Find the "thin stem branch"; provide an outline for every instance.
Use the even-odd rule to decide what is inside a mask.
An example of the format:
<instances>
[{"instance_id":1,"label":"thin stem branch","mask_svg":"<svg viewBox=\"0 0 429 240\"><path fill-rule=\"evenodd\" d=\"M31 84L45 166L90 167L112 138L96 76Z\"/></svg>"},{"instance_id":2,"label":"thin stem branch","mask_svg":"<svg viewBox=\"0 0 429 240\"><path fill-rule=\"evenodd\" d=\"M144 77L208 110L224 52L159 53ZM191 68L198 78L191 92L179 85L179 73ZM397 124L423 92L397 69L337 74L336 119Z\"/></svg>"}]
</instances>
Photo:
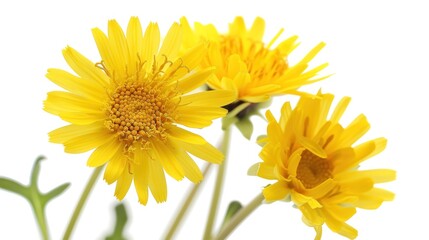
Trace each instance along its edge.
<instances>
[{"instance_id":1,"label":"thin stem branch","mask_svg":"<svg viewBox=\"0 0 429 240\"><path fill-rule=\"evenodd\" d=\"M215 240L221 240L226 239L227 236L245 219L257 208L259 207L264 199L262 193L260 193L246 206L238 211L219 233L214 239Z\"/></svg>"},{"instance_id":2,"label":"thin stem branch","mask_svg":"<svg viewBox=\"0 0 429 240\"><path fill-rule=\"evenodd\" d=\"M78 202L70 220L66 230L64 234L63 240L67 240L69 239L71 235L78 218L85 203L95 183L103 168L104 167L99 167L95 169L94 170L82 194Z\"/></svg>"},{"instance_id":3,"label":"thin stem branch","mask_svg":"<svg viewBox=\"0 0 429 240\"><path fill-rule=\"evenodd\" d=\"M229 150L231 131L229 126L224 131L223 142L222 140L221 150L225 157L223 162L218 168L217 176L211 203L210 208L209 214L208 216L203 238L205 240L211 240L212 236L214 224L218 210L221 193L223 186L225 172L227 161L228 150Z\"/></svg>"},{"instance_id":4,"label":"thin stem branch","mask_svg":"<svg viewBox=\"0 0 429 240\"><path fill-rule=\"evenodd\" d=\"M203 183L203 182L197 184L193 184L193 185L188 194L179 211L174 219L174 221L171 225L166 235L165 239L168 240L172 238L176 232L186 213L195 198L194 198L200 187ZM211 166L214 164L208 163L207 162L203 169L203 176L207 176L206 175L211 168Z\"/></svg>"}]
</instances>

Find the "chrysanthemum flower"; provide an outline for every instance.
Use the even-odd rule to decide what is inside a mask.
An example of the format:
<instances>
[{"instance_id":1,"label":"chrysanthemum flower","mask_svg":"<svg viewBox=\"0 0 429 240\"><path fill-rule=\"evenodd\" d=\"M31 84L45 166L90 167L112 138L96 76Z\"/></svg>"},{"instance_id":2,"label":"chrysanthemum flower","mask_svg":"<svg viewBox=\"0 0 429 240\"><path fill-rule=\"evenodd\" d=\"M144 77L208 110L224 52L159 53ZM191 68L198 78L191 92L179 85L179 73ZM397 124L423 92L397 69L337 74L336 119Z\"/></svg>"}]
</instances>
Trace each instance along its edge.
<instances>
[{"instance_id":1,"label":"chrysanthemum flower","mask_svg":"<svg viewBox=\"0 0 429 240\"><path fill-rule=\"evenodd\" d=\"M386 169L366 170L358 170L359 164L384 150L386 143L386 138L378 138L358 145L354 143L369 130L370 126L365 116L361 114L346 127L338 123L351 98L343 98L328 119L328 113L334 96L330 94L319 94L313 98L306 96L302 97L294 110L288 102L283 105L279 122L277 122L270 111L265 112L268 120L267 137L263 139L264 146L260 153L260 157L264 161L251 168L250 172L260 177L277 181L263 189L263 194L266 201L291 200L301 211L303 215L303 220L306 224L315 228L318 234L316 239L320 239L322 226L325 223L333 231L351 239L357 238L357 231L345 222L356 213L356 208L371 209L376 209L385 201L393 200L394 194L388 191L375 187L375 184L395 180L395 171Z\"/></svg>"},{"instance_id":2,"label":"chrysanthemum flower","mask_svg":"<svg viewBox=\"0 0 429 240\"><path fill-rule=\"evenodd\" d=\"M201 68L194 70L206 53L203 45L196 46L184 54L179 56L182 36L181 26L176 23L172 25L160 47L160 32L157 23L150 23L143 34L139 19L133 16L130 20L125 34L115 20L109 21L107 35L97 28L93 29L93 35L102 60L95 64L69 46L63 50L64 59L77 75L58 69L48 69L47 78L67 91L56 91L48 93L44 108L48 112L58 116L71 124L49 132L51 142L64 144L67 153L81 153L95 149L89 157L87 164L92 167L97 167L107 164L103 178L110 184L116 182L115 197L123 200L133 180L141 204L148 203L148 188L157 202L166 201L167 195L166 181L164 171L176 180L186 177L194 183L201 181L203 176L195 162L191 158L188 153L213 163L220 163L223 159L223 155L200 136L184 129L180 125L192 128L202 128L210 125L213 119L224 116L228 111L220 107L234 100L234 95L227 91L211 91L187 94L191 91L201 86L213 72L213 68Z\"/></svg>"},{"instance_id":3,"label":"chrysanthemum flower","mask_svg":"<svg viewBox=\"0 0 429 240\"><path fill-rule=\"evenodd\" d=\"M313 49L300 61L294 65L290 65L287 58L297 45L297 36L293 36L281 42L274 47L273 46L281 34L282 30L267 44L263 41L265 26L265 21L261 18L256 18L250 29L246 29L244 21L242 17L237 17L229 27L229 32L224 34L218 33L217 29L212 25L203 25L197 22L192 30L187 20L183 17L180 21L184 27L184 33L186 37L184 43L184 49L189 48L200 42L208 42L209 50L207 55L202 64L203 67L212 66L216 66L216 74L217 78L211 78L208 82L209 87L213 89L226 89L234 91L237 97L238 103L243 102L257 103L269 100L271 96L285 94L298 94L297 89L303 85L309 84L324 79L325 77L316 78L317 73L327 66L326 63L307 71L309 63L323 47L325 43L320 43Z\"/></svg>"}]
</instances>

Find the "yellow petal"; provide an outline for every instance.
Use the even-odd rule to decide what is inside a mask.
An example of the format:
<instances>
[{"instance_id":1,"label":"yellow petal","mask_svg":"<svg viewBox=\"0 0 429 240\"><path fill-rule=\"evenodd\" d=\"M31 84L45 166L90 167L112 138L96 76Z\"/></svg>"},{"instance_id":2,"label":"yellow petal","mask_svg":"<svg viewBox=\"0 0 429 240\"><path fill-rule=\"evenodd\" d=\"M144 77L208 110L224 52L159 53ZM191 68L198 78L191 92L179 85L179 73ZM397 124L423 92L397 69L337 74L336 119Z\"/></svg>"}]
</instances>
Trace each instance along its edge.
<instances>
[{"instance_id":1,"label":"yellow petal","mask_svg":"<svg viewBox=\"0 0 429 240\"><path fill-rule=\"evenodd\" d=\"M182 128L177 127L173 125L170 125L167 131L168 131L169 136L178 141L182 141L187 142L193 144L205 144L206 142L206 140L200 136L191 132L188 131Z\"/></svg>"},{"instance_id":2,"label":"yellow petal","mask_svg":"<svg viewBox=\"0 0 429 240\"><path fill-rule=\"evenodd\" d=\"M222 162L224 158L223 154L217 149L210 144L208 143L201 145L190 144L185 142L179 142L180 146L184 148L186 151L199 158L207 161L213 163L218 164L222 163Z\"/></svg>"},{"instance_id":3,"label":"yellow petal","mask_svg":"<svg viewBox=\"0 0 429 240\"><path fill-rule=\"evenodd\" d=\"M87 165L91 167L98 167L104 164L111 159L112 159L113 156L119 152L121 152L124 146L119 142L115 139L110 140L106 143L95 149L96 150L92 153L87 161Z\"/></svg>"},{"instance_id":4,"label":"yellow petal","mask_svg":"<svg viewBox=\"0 0 429 240\"><path fill-rule=\"evenodd\" d=\"M323 48L326 44L323 42L321 42L313 48L298 64L305 64L310 62Z\"/></svg>"},{"instance_id":5,"label":"yellow petal","mask_svg":"<svg viewBox=\"0 0 429 240\"><path fill-rule=\"evenodd\" d=\"M115 61L114 69L116 74L120 76L126 76L127 73L124 71L128 68L126 66L133 63L128 63L129 56L127 40L126 41L125 35L122 29L115 19L108 22L108 36L111 48L111 53L113 54Z\"/></svg>"},{"instance_id":6,"label":"yellow petal","mask_svg":"<svg viewBox=\"0 0 429 240\"><path fill-rule=\"evenodd\" d=\"M82 153L93 149L98 147L115 138L115 137L116 136L106 129L102 131L98 132L80 136L78 136L65 142L64 143L65 148L65 152L70 153Z\"/></svg>"},{"instance_id":7,"label":"yellow petal","mask_svg":"<svg viewBox=\"0 0 429 240\"><path fill-rule=\"evenodd\" d=\"M90 134L94 134L102 131L106 129L104 125L104 122L97 122L87 125L75 125L73 124L58 128L58 129L54 130L49 133L49 141L55 143L64 143L73 139Z\"/></svg>"},{"instance_id":8,"label":"yellow petal","mask_svg":"<svg viewBox=\"0 0 429 240\"><path fill-rule=\"evenodd\" d=\"M359 199L358 200L353 202L353 205L360 208L373 210L371 209L376 209L385 201L391 201L393 200L395 195L391 192L386 190L377 188L374 188L369 191L363 194L359 195Z\"/></svg>"},{"instance_id":9,"label":"yellow petal","mask_svg":"<svg viewBox=\"0 0 429 240\"><path fill-rule=\"evenodd\" d=\"M308 204L308 205L311 209L322 208L322 206L317 200L310 196L307 196L303 194L293 191L291 194L291 198L294 203L299 207L303 206L304 204Z\"/></svg>"},{"instance_id":10,"label":"yellow petal","mask_svg":"<svg viewBox=\"0 0 429 240\"><path fill-rule=\"evenodd\" d=\"M319 226L323 224L324 223L324 219L322 214L321 213L320 209L316 208L312 208L307 204L305 204L299 207L299 208L303 215L303 219L308 225L313 226Z\"/></svg>"},{"instance_id":11,"label":"yellow petal","mask_svg":"<svg viewBox=\"0 0 429 240\"><path fill-rule=\"evenodd\" d=\"M127 171L124 171L117 181L115 191L115 196L118 200L122 200L125 196L127 193L129 189L133 178L133 174L131 174Z\"/></svg>"},{"instance_id":12,"label":"yellow petal","mask_svg":"<svg viewBox=\"0 0 429 240\"><path fill-rule=\"evenodd\" d=\"M345 179L340 182L341 192L352 194L358 194L366 192L372 189L374 184L374 183L371 179L367 178L360 178L358 179L353 178L349 179ZM340 181L335 177L334 181L335 180Z\"/></svg>"},{"instance_id":13,"label":"yellow petal","mask_svg":"<svg viewBox=\"0 0 429 240\"><path fill-rule=\"evenodd\" d=\"M198 106L211 107L215 107L224 106L236 100L236 96L234 92L226 90L212 90L210 91L206 91L193 94L185 96L182 97L181 100L180 104L183 105Z\"/></svg>"},{"instance_id":14,"label":"yellow petal","mask_svg":"<svg viewBox=\"0 0 429 240\"><path fill-rule=\"evenodd\" d=\"M80 76L85 79L88 79L93 81L104 87L107 86L109 79L102 70L96 67L94 63L89 60L71 47L68 47L63 50L63 55L69 66Z\"/></svg>"},{"instance_id":15,"label":"yellow petal","mask_svg":"<svg viewBox=\"0 0 429 240\"><path fill-rule=\"evenodd\" d=\"M311 189L307 189L305 194L309 196L311 196L316 199L320 199L324 197L331 192L332 192L333 189L339 185L332 179L327 179L322 183Z\"/></svg>"},{"instance_id":16,"label":"yellow petal","mask_svg":"<svg viewBox=\"0 0 429 240\"><path fill-rule=\"evenodd\" d=\"M209 68L202 70L195 73L191 74L185 78L177 82L172 82L170 86L177 85L177 91L178 91L184 94L189 92L203 85L207 80L209 76L213 74L215 68Z\"/></svg>"},{"instance_id":17,"label":"yellow petal","mask_svg":"<svg viewBox=\"0 0 429 240\"><path fill-rule=\"evenodd\" d=\"M357 164L358 164L378 154L384 150L387 144L387 139L383 138L378 138L373 140L372 140L355 147L356 159Z\"/></svg>"},{"instance_id":18,"label":"yellow petal","mask_svg":"<svg viewBox=\"0 0 429 240\"><path fill-rule=\"evenodd\" d=\"M173 63L171 67L165 72L166 76L170 76L171 79L176 79L180 78L194 69L199 66L205 56L206 56L207 48L206 44L201 43L190 49ZM174 70L174 76L172 73Z\"/></svg>"},{"instance_id":19,"label":"yellow petal","mask_svg":"<svg viewBox=\"0 0 429 240\"><path fill-rule=\"evenodd\" d=\"M375 169L371 170L367 170L357 171L347 172L337 176L336 178L339 180L356 180L362 178L367 178L371 179L374 183L381 183L388 182L392 181L396 179L396 171L388 169Z\"/></svg>"},{"instance_id":20,"label":"yellow petal","mask_svg":"<svg viewBox=\"0 0 429 240\"><path fill-rule=\"evenodd\" d=\"M95 41L103 63L109 72L111 72L114 70L116 65L116 61L115 57L112 52L108 37L98 28L93 28L92 31L93 37Z\"/></svg>"},{"instance_id":21,"label":"yellow petal","mask_svg":"<svg viewBox=\"0 0 429 240\"><path fill-rule=\"evenodd\" d=\"M159 161L167 173L169 175L175 179L178 180L182 180L184 176L184 172L183 168L173 153L174 150L169 148L173 148L175 147L170 145L172 144L168 144L168 148L164 143L160 142L152 142L154 158L155 161Z\"/></svg>"},{"instance_id":22,"label":"yellow petal","mask_svg":"<svg viewBox=\"0 0 429 240\"><path fill-rule=\"evenodd\" d=\"M71 112L92 113L102 113L102 104L99 104L93 101L91 101L83 97L67 92L58 91L54 91L47 94L47 98L44 102L44 110L50 113L57 115L64 112Z\"/></svg>"},{"instance_id":23,"label":"yellow petal","mask_svg":"<svg viewBox=\"0 0 429 240\"><path fill-rule=\"evenodd\" d=\"M223 76L225 71L224 67L225 67L224 63L225 59L223 59L223 57L220 52L220 48L218 44L214 43L211 42L208 48L207 57L209 66L215 66L216 68L218 78L219 77Z\"/></svg>"},{"instance_id":24,"label":"yellow petal","mask_svg":"<svg viewBox=\"0 0 429 240\"><path fill-rule=\"evenodd\" d=\"M63 70L57 69L49 69L46 77L54 83L63 88L75 94L100 104L104 104L105 100L107 97L105 89L92 81L88 79L83 79L75 76Z\"/></svg>"},{"instance_id":25,"label":"yellow petal","mask_svg":"<svg viewBox=\"0 0 429 240\"><path fill-rule=\"evenodd\" d=\"M354 119L350 125L345 128L340 141L342 146L350 146L354 143L360 138L369 130L370 126L366 118L362 113L361 115L360 115Z\"/></svg>"},{"instance_id":26,"label":"yellow petal","mask_svg":"<svg viewBox=\"0 0 429 240\"><path fill-rule=\"evenodd\" d=\"M351 100L351 98L349 97L343 97L337 105L333 112L331 116L330 121L334 124L338 123L341 117L345 111L347 107Z\"/></svg>"},{"instance_id":27,"label":"yellow petal","mask_svg":"<svg viewBox=\"0 0 429 240\"><path fill-rule=\"evenodd\" d=\"M86 113L84 112L63 112L58 114L59 117L65 121L66 121L73 124L80 125L85 125L100 121L105 120L106 116L105 113L101 112Z\"/></svg>"},{"instance_id":28,"label":"yellow petal","mask_svg":"<svg viewBox=\"0 0 429 240\"><path fill-rule=\"evenodd\" d=\"M259 41L257 42L264 40L261 38L263 38L265 27L265 22L262 18L258 17L254 19L254 21L252 26L249 32L249 38L253 40L254 41Z\"/></svg>"},{"instance_id":29,"label":"yellow petal","mask_svg":"<svg viewBox=\"0 0 429 240\"><path fill-rule=\"evenodd\" d=\"M281 181L279 181L275 183L268 186L263 189L263 194L266 201L273 201L282 200L286 198L289 195L290 191L290 190L287 185L287 182Z\"/></svg>"},{"instance_id":30,"label":"yellow petal","mask_svg":"<svg viewBox=\"0 0 429 240\"><path fill-rule=\"evenodd\" d=\"M268 164L260 163L258 165L257 172L257 176L267 179L272 180L278 179L277 178L275 174L275 170L274 166Z\"/></svg>"},{"instance_id":31,"label":"yellow petal","mask_svg":"<svg viewBox=\"0 0 429 240\"><path fill-rule=\"evenodd\" d=\"M312 140L308 138L306 138L297 134L296 137L298 142L305 148L314 154L322 158L326 158L327 156L327 155L324 149L318 144Z\"/></svg>"},{"instance_id":32,"label":"yellow petal","mask_svg":"<svg viewBox=\"0 0 429 240\"><path fill-rule=\"evenodd\" d=\"M225 116L228 112L226 109L217 107L195 106L190 105L188 106L180 106L177 110L179 116L177 119L177 123L190 127L195 127L199 128L201 127L205 127L211 124L214 119Z\"/></svg>"},{"instance_id":33,"label":"yellow petal","mask_svg":"<svg viewBox=\"0 0 429 240\"><path fill-rule=\"evenodd\" d=\"M150 172L149 163L149 161L153 161L153 160L146 158L145 158L140 161L140 164L135 166L134 171L134 183L136 191L138 195L139 202L144 205L146 205L148 200L148 184Z\"/></svg>"},{"instance_id":34,"label":"yellow petal","mask_svg":"<svg viewBox=\"0 0 429 240\"><path fill-rule=\"evenodd\" d=\"M108 163L104 173L104 180L109 184L110 184L116 181L124 172L125 171L129 171L128 166L127 160L122 151L117 151L116 153Z\"/></svg>"},{"instance_id":35,"label":"yellow petal","mask_svg":"<svg viewBox=\"0 0 429 240\"><path fill-rule=\"evenodd\" d=\"M175 59L180 49L182 38L182 32L180 27L178 23L174 23L170 28L167 34L159 51L158 57L167 56L168 59Z\"/></svg>"},{"instance_id":36,"label":"yellow petal","mask_svg":"<svg viewBox=\"0 0 429 240\"><path fill-rule=\"evenodd\" d=\"M287 161L288 161L287 166L289 176L290 175L294 177L296 177L297 173L297 169L301 160L301 155L305 148L300 148L296 150L292 153L292 154Z\"/></svg>"},{"instance_id":37,"label":"yellow petal","mask_svg":"<svg viewBox=\"0 0 429 240\"><path fill-rule=\"evenodd\" d=\"M148 162L149 172L148 185L152 194L154 197L157 203L165 202L167 199L167 187L164 173L163 166L161 166L160 162L156 160L150 160L149 158Z\"/></svg>"},{"instance_id":38,"label":"yellow petal","mask_svg":"<svg viewBox=\"0 0 429 240\"><path fill-rule=\"evenodd\" d=\"M142 56L142 62L147 62L145 65L147 69L151 68L154 57L155 57L159 47L160 41L160 33L159 28L157 23L150 23L146 29L143 37L143 41L142 45L144 46L142 49L141 58Z\"/></svg>"},{"instance_id":39,"label":"yellow petal","mask_svg":"<svg viewBox=\"0 0 429 240\"><path fill-rule=\"evenodd\" d=\"M198 183L202 181L203 177L202 173L197 165L186 152L179 150L180 151L176 151L177 157L178 160L183 168L185 176L191 181L194 183Z\"/></svg>"},{"instance_id":40,"label":"yellow petal","mask_svg":"<svg viewBox=\"0 0 429 240\"><path fill-rule=\"evenodd\" d=\"M128 63L137 63L141 60L138 59L141 52L143 48L143 41L142 28L139 20L138 17L131 17L128 24L126 36L128 48L129 50L129 58ZM130 73L134 73L137 69L135 64L128 64L127 66L128 70Z\"/></svg>"},{"instance_id":41,"label":"yellow petal","mask_svg":"<svg viewBox=\"0 0 429 240\"><path fill-rule=\"evenodd\" d=\"M233 22L229 27L229 31L230 35L234 36L247 37L246 34L247 31L245 26L244 19L241 17L236 17Z\"/></svg>"},{"instance_id":42,"label":"yellow petal","mask_svg":"<svg viewBox=\"0 0 429 240\"><path fill-rule=\"evenodd\" d=\"M324 210L325 221L327 225L332 231L344 236L350 239L354 239L356 238L358 234L357 230L352 227L344 222L339 220L332 216L329 212L325 211Z\"/></svg>"}]
</instances>

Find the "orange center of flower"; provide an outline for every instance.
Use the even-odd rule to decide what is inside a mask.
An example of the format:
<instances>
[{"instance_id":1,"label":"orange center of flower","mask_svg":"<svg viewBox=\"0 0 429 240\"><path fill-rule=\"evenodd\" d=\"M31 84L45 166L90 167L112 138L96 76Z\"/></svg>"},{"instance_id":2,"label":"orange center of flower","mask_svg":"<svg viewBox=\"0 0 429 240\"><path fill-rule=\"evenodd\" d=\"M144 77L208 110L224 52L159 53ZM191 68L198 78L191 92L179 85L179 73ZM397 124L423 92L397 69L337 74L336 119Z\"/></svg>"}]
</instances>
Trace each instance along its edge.
<instances>
[{"instance_id":1,"label":"orange center of flower","mask_svg":"<svg viewBox=\"0 0 429 240\"><path fill-rule=\"evenodd\" d=\"M124 85L117 87L116 91L111 96L110 106L108 108L109 116L106 125L111 131L117 133L120 140L125 142L128 147L136 142L140 142L145 146L149 138L153 137L157 137L162 140L166 138L165 125L172 122L171 117L174 108L168 96L161 89L151 86L146 86L140 83L125 83Z\"/></svg>"},{"instance_id":2,"label":"orange center of flower","mask_svg":"<svg viewBox=\"0 0 429 240\"><path fill-rule=\"evenodd\" d=\"M297 169L297 177L303 184L307 189L313 188L317 186L326 180L332 177L332 166L331 162L324 158L321 158L307 150L304 150L301 155L301 159Z\"/></svg>"},{"instance_id":3,"label":"orange center of flower","mask_svg":"<svg viewBox=\"0 0 429 240\"><path fill-rule=\"evenodd\" d=\"M242 38L229 36L224 36L220 42L221 54L223 55L223 59L227 59L231 54L238 54L247 66L250 76L251 74L252 82L263 81L271 81L282 75L288 67L285 57L277 50L271 50L265 47L263 43L254 41L249 39L243 40Z\"/></svg>"}]
</instances>

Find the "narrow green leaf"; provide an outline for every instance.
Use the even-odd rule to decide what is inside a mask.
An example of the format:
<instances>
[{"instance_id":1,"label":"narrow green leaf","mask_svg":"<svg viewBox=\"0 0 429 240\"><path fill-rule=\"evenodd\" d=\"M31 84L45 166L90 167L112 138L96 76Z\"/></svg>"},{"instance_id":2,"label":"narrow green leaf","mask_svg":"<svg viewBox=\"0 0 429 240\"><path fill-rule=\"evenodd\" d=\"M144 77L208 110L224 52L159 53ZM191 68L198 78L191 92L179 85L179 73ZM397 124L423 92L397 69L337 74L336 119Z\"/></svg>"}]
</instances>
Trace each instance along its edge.
<instances>
[{"instance_id":1,"label":"narrow green leaf","mask_svg":"<svg viewBox=\"0 0 429 240\"><path fill-rule=\"evenodd\" d=\"M126 238L122 235L124 235L123 232L128 219L125 207L123 203L119 204L115 207L116 221L113 233L109 236L106 237L105 240L126 240Z\"/></svg>"},{"instance_id":2,"label":"narrow green leaf","mask_svg":"<svg viewBox=\"0 0 429 240\"><path fill-rule=\"evenodd\" d=\"M43 156L39 156L36 160L33 166L33 167L30 180L30 186L37 186L37 182L40 170L40 164L41 160L43 160L46 158Z\"/></svg>"},{"instance_id":3,"label":"narrow green leaf","mask_svg":"<svg viewBox=\"0 0 429 240\"><path fill-rule=\"evenodd\" d=\"M65 183L61 185L47 193L42 196L46 204L49 200L50 200L56 197L65 191L70 185L70 183Z\"/></svg>"},{"instance_id":4,"label":"narrow green leaf","mask_svg":"<svg viewBox=\"0 0 429 240\"><path fill-rule=\"evenodd\" d=\"M0 188L4 189L5 190L10 191L22 196L27 199L30 197L29 190L28 188L17 182L11 179L4 178L0 178Z\"/></svg>"}]
</instances>

